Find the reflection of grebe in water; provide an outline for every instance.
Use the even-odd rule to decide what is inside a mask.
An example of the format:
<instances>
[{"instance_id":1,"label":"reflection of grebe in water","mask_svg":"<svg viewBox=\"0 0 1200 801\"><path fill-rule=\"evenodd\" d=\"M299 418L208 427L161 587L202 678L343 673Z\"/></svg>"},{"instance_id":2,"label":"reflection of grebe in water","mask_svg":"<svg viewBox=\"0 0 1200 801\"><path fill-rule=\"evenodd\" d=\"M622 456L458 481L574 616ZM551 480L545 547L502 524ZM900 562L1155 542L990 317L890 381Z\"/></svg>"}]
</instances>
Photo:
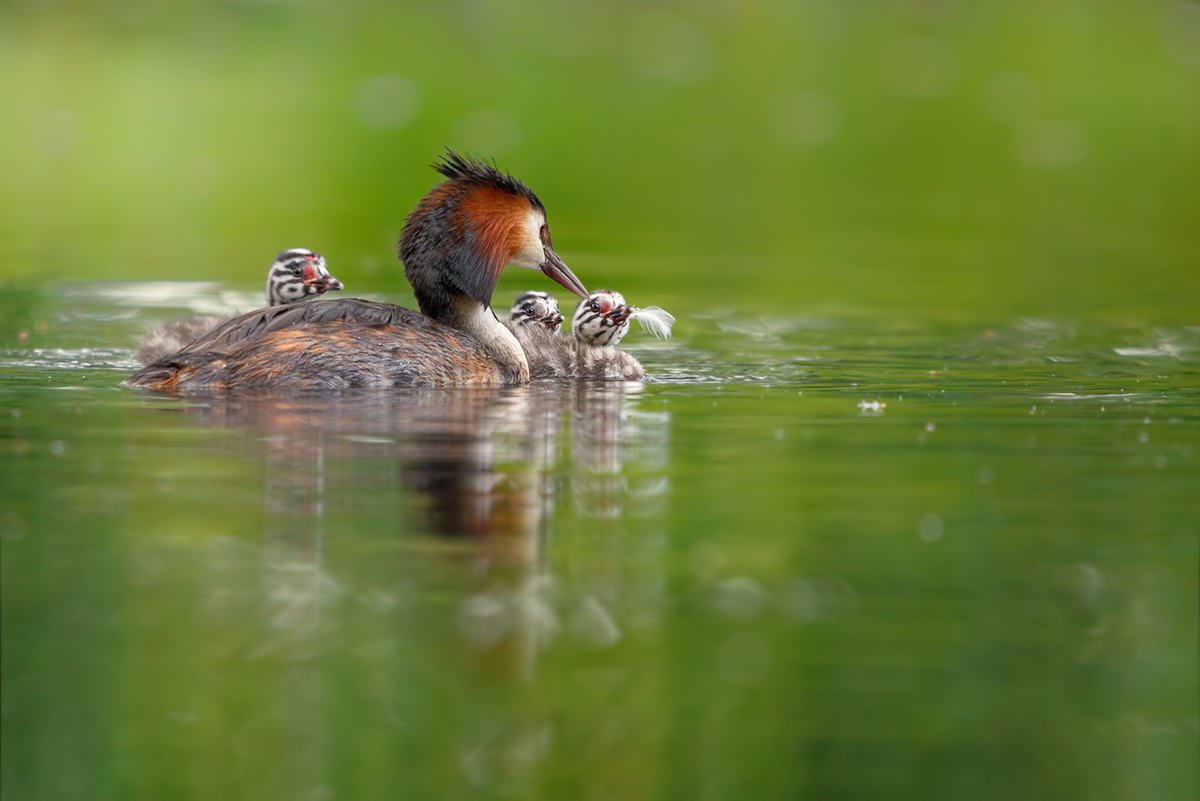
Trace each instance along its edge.
<instances>
[{"instance_id":1,"label":"reflection of grebe in water","mask_svg":"<svg viewBox=\"0 0 1200 801\"><path fill-rule=\"evenodd\" d=\"M553 317L561 321L556 300L544 293L528 293L517 300L511 312L510 325L525 351L533 378L580 378L638 380L645 376L645 370L637 359L615 347L629 331L631 319L638 319L647 330L659 337L669 336L674 317L656 307L641 309L628 305L620 293L600 289L578 303L572 322L572 336L568 338L556 335L558 326Z\"/></svg>"},{"instance_id":2,"label":"reflection of grebe in water","mask_svg":"<svg viewBox=\"0 0 1200 801\"><path fill-rule=\"evenodd\" d=\"M406 720L412 676L447 669L444 659L490 681L527 682L538 673L546 647L596 649L615 647L631 632L657 625L669 607L663 587L670 413L641 409L639 383L613 382L542 382L529 387L464 389L422 388L292 396L240 393L206 399L205 404L157 405L158 412L229 430L226 436L203 437L215 458L240 464L244 473L265 478L262 548L235 550L245 571L215 571L204 608L220 606L261 633L245 656L284 667L270 678L285 731L307 756L289 774L313 787L321 782L328 720L321 715L326 656L352 648L355 667L377 712L400 725ZM441 747L458 747L467 779L493 788L517 779L556 751L562 728L537 705L513 704L490 695L460 710L435 734ZM450 648L430 661L414 660L409 647ZM635 710L626 709L620 719L636 726ZM421 624L427 619L450 624L435 629Z\"/></svg>"},{"instance_id":3,"label":"reflection of grebe in water","mask_svg":"<svg viewBox=\"0 0 1200 801\"><path fill-rule=\"evenodd\" d=\"M236 317L180 351L138 371L127 382L133 386L167 390L242 388L323 388L519 384L529 380L529 366L521 346L490 308L493 291L505 264L538 270L583 298L587 292L554 251L542 203L526 185L490 165L448 152L434 167L446 178L425 196L407 218L399 241L399 253L421 313L389 304L350 299L320 300L296 306L271 308Z\"/></svg>"},{"instance_id":4,"label":"reflection of grebe in water","mask_svg":"<svg viewBox=\"0 0 1200 801\"><path fill-rule=\"evenodd\" d=\"M279 252L269 270L266 285L266 306L281 306L290 304L334 290L342 290L343 284L329 273L325 260L319 253L303 248L293 248ZM146 365L179 351L216 327L228 321L230 317L200 316L171 321L158 326L147 333L138 346L135 357L139 363Z\"/></svg>"}]
</instances>

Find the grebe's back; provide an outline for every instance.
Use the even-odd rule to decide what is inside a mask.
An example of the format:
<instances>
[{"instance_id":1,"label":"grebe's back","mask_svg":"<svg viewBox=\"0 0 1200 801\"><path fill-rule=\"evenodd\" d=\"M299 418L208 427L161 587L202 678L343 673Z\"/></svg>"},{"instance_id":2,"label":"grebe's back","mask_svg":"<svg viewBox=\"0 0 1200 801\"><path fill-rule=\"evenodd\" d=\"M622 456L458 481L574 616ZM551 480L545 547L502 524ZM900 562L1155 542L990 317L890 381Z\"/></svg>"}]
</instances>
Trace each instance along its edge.
<instances>
[{"instance_id":1,"label":"grebe's back","mask_svg":"<svg viewBox=\"0 0 1200 801\"><path fill-rule=\"evenodd\" d=\"M138 372L139 385L165 390L276 389L332 389L426 385L460 385L517 383L518 375L503 370L480 342L462 332L401 306L351 299L329 299L292 307L273 307L237 317L211 331L181 351Z\"/></svg>"},{"instance_id":2,"label":"grebe's back","mask_svg":"<svg viewBox=\"0 0 1200 801\"><path fill-rule=\"evenodd\" d=\"M319 253L303 248L292 248L279 252L268 271L266 286L267 306L293 304L304 299L343 288L342 283L328 272L325 260ZM231 318L216 316L200 316L166 322L150 330L141 340L134 357L140 364L147 365L177 352Z\"/></svg>"}]
</instances>

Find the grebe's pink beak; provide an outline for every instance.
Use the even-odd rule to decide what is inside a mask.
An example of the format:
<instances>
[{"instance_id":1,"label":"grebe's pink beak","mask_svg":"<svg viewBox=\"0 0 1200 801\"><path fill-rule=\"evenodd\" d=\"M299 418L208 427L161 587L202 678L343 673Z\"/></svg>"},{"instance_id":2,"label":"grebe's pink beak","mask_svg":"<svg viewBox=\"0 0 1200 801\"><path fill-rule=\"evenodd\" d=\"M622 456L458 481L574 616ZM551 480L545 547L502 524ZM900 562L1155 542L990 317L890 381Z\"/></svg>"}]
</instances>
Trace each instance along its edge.
<instances>
[{"instance_id":1,"label":"grebe's pink beak","mask_svg":"<svg viewBox=\"0 0 1200 801\"><path fill-rule=\"evenodd\" d=\"M544 252L546 258L541 267L541 271L548 277L570 291L585 299L589 296L587 290L566 265L551 248L545 247Z\"/></svg>"}]
</instances>

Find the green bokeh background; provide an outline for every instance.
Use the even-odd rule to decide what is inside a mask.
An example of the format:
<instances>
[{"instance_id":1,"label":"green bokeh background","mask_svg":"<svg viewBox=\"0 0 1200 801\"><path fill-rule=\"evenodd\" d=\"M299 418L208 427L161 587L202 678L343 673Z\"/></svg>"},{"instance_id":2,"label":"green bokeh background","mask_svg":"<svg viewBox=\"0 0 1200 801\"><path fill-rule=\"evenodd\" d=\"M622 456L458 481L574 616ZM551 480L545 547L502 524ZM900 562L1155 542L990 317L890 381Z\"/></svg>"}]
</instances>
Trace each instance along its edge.
<instances>
[{"instance_id":1,"label":"green bokeh background","mask_svg":"<svg viewBox=\"0 0 1200 801\"><path fill-rule=\"evenodd\" d=\"M3 574L4 798L753 798L1192 798L1197 796L1197 346L1200 287L1200 3L1139 0L615 2L0 2L0 568ZM677 314L677 336L661 350L638 350L656 380L639 389L545 385L499 391L472 422L473 460L425 465L406 399L374 394L328 410L167 400L121 389L129 350L152 322L185 309L123 307L92 282L76 293L62 281L211 279L258 292L272 255L290 245L317 248L350 289L411 301L392 250L404 216L436 180L428 165L445 144L496 162L531 184L548 207L557 248L581 279ZM537 661L537 682L519 677L512 643L474 651L460 631L464 598L518 596L530 565L480 567L488 548L447 537L425 518L436 492L415 482L459 470L512 534L530 495L548 502L543 570L563 622L584 594L609 592L626 638L606 651L565 634ZM312 593L322 614L307 640L274 621L281 565L312 563L309 542L322 542L312 573L339 582ZM722 659L750 642L770 645L771 666L759 683L732 684ZM788 604L845 584L857 605L797 613ZM721 611L722 591L765 592L759 612ZM500 298L549 281L520 272L503 277ZM291 508L329 480L325 513ZM938 512L936 544L919 526ZM439 458L462 437L426 448ZM878 417L859 404L887 400Z\"/></svg>"},{"instance_id":2,"label":"green bokeh background","mask_svg":"<svg viewBox=\"0 0 1200 801\"><path fill-rule=\"evenodd\" d=\"M1200 278L1200 10L1196 2L1073 1L709 2L696 3L362 2L257 3L113 0L105 3L7 3L0 6L0 175L0 280L23 285L63 279L219 279L245 286L258 284L275 250L300 244L325 252L335 273L356 290L406 292L391 249L404 216L436 178L427 165L444 144L490 158L531 184L549 207L556 244L586 284L616 286L663 305L871 312L887 308L970 318L1020 314L1163 323L1191 322ZM532 277L509 275L501 288L515 291Z\"/></svg>"}]
</instances>

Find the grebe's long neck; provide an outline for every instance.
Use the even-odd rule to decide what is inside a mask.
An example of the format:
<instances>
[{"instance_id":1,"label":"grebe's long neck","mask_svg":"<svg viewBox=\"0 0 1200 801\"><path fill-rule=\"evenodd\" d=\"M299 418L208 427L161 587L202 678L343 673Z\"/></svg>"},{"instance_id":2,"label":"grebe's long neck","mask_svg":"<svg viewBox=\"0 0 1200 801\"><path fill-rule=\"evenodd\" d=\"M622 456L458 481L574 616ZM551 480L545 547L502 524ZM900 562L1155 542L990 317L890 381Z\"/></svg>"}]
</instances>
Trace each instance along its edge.
<instances>
[{"instance_id":1,"label":"grebe's long neck","mask_svg":"<svg viewBox=\"0 0 1200 801\"><path fill-rule=\"evenodd\" d=\"M466 333L483 345L501 372L503 383L526 383L529 379L529 367L524 351L514 336L497 318L490 307L490 300L500 271L511 256L506 232L485 248L462 220L455 218L457 206L453 200L465 190L444 181L423 199L409 216L400 237L399 254L421 312L432 319Z\"/></svg>"},{"instance_id":2,"label":"grebe's long neck","mask_svg":"<svg viewBox=\"0 0 1200 801\"><path fill-rule=\"evenodd\" d=\"M528 383L530 376L530 368L524 351L515 336L497 317L491 308L482 305L465 295L461 295L451 304L442 307L442 313L435 318L439 321L471 336L483 346L502 373L504 383ZM427 313L422 303L422 312Z\"/></svg>"},{"instance_id":3,"label":"grebe's long neck","mask_svg":"<svg viewBox=\"0 0 1200 801\"><path fill-rule=\"evenodd\" d=\"M472 336L487 350L507 383L525 383L529 377L529 365L524 351L514 335L502 324L491 309L492 295L502 269L507 265L538 270L581 297L588 293L552 249L543 206L531 190L510 176L499 172L493 165L461 157L449 150L435 168L447 179L433 188L408 215L398 243L399 256L423 314Z\"/></svg>"}]
</instances>

